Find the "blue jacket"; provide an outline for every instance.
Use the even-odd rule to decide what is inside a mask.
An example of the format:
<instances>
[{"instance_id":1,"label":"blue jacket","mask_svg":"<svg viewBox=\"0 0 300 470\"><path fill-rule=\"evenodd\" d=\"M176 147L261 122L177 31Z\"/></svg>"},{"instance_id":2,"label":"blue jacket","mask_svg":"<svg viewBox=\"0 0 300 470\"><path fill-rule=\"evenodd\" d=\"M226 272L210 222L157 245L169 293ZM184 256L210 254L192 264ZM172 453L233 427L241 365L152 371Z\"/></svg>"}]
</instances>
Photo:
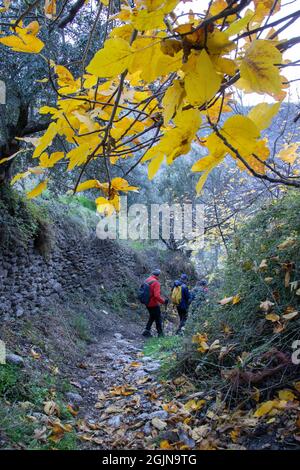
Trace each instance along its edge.
<instances>
[{"instance_id":1,"label":"blue jacket","mask_svg":"<svg viewBox=\"0 0 300 470\"><path fill-rule=\"evenodd\" d=\"M191 301L191 296L188 288L186 284L179 280L176 280L174 283L173 288L179 286L183 287L182 288L182 298L180 304L177 306L180 308L187 310Z\"/></svg>"}]
</instances>

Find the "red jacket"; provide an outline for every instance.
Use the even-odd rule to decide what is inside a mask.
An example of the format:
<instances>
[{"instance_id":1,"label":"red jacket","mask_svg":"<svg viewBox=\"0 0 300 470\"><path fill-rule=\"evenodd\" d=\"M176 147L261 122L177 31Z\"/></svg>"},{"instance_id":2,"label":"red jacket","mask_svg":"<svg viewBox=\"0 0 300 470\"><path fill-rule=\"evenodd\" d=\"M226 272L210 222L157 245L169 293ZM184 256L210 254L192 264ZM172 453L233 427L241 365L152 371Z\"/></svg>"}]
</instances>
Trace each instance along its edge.
<instances>
[{"instance_id":1,"label":"red jacket","mask_svg":"<svg viewBox=\"0 0 300 470\"><path fill-rule=\"evenodd\" d=\"M164 298L161 297L160 292L160 284L157 277L153 275L148 278L147 278L145 282L150 283L151 281L150 288L150 301L147 307L155 307L161 304L164 304L165 302Z\"/></svg>"}]
</instances>

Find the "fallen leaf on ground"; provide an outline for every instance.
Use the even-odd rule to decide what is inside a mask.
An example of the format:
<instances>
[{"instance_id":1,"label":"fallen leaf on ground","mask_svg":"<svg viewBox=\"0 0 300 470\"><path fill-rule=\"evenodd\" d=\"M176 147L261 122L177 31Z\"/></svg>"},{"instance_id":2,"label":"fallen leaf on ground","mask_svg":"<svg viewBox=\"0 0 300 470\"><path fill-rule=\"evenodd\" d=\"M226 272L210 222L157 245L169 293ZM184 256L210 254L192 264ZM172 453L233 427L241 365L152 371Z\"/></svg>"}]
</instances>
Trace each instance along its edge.
<instances>
[{"instance_id":1,"label":"fallen leaf on ground","mask_svg":"<svg viewBox=\"0 0 300 470\"><path fill-rule=\"evenodd\" d=\"M284 250L295 245L297 242L297 240L289 237L283 242L276 247L280 250Z\"/></svg>"},{"instance_id":2,"label":"fallen leaf on ground","mask_svg":"<svg viewBox=\"0 0 300 470\"><path fill-rule=\"evenodd\" d=\"M282 315L282 318L285 320L290 320L295 318L298 317L299 313L298 311L292 311L294 312L287 313Z\"/></svg>"},{"instance_id":3,"label":"fallen leaf on ground","mask_svg":"<svg viewBox=\"0 0 300 470\"><path fill-rule=\"evenodd\" d=\"M60 409L58 405L55 401L51 400L50 401L46 401L44 404L44 411L48 416L56 414L58 417L60 414Z\"/></svg>"},{"instance_id":4,"label":"fallen leaf on ground","mask_svg":"<svg viewBox=\"0 0 300 470\"><path fill-rule=\"evenodd\" d=\"M267 320L273 322L278 322L280 320L280 316L274 313L270 313L265 316L266 321Z\"/></svg>"},{"instance_id":5,"label":"fallen leaf on ground","mask_svg":"<svg viewBox=\"0 0 300 470\"><path fill-rule=\"evenodd\" d=\"M291 401L293 401L296 397L294 393L290 390L289 389L285 389L278 392L278 396L280 400Z\"/></svg>"}]
</instances>

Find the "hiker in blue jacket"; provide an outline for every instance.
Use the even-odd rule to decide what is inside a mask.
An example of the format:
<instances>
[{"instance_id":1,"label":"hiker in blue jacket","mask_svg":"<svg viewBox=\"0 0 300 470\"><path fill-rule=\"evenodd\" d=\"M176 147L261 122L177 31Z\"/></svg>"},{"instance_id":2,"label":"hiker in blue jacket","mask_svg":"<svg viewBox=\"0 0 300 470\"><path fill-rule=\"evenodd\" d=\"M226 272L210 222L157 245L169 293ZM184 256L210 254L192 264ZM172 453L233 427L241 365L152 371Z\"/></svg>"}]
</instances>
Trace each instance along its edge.
<instances>
[{"instance_id":1,"label":"hiker in blue jacket","mask_svg":"<svg viewBox=\"0 0 300 470\"><path fill-rule=\"evenodd\" d=\"M176 334L179 334L182 330L187 320L188 315L188 311L189 305L191 301L191 296L187 284L188 278L186 274L181 274L180 279L175 281L172 290L172 296L171 294L172 301L176 306L179 317L180 322ZM174 289L180 286L180 290ZM180 292L178 297L177 292Z\"/></svg>"}]
</instances>

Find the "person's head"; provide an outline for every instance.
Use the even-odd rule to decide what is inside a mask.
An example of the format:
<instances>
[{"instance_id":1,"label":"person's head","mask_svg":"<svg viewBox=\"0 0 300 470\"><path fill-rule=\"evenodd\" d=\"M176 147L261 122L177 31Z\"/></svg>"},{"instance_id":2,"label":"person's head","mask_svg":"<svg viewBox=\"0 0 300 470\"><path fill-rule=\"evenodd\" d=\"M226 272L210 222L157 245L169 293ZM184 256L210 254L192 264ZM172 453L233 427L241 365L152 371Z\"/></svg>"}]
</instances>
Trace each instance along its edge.
<instances>
[{"instance_id":1,"label":"person's head","mask_svg":"<svg viewBox=\"0 0 300 470\"><path fill-rule=\"evenodd\" d=\"M184 282L184 283L188 281L188 279L187 275L183 273L182 275L181 273L180 280L180 281Z\"/></svg>"},{"instance_id":2,"label":"person's head","mask_svg":"<svg viewBox=\"0 0 300 470\"><path fill-rule=\"evenodd\" d=\"M152 275L156 276L154 277L159 277L161 273L160 269L155 269L152 271Z\"/></svg>"}]
</instances>

